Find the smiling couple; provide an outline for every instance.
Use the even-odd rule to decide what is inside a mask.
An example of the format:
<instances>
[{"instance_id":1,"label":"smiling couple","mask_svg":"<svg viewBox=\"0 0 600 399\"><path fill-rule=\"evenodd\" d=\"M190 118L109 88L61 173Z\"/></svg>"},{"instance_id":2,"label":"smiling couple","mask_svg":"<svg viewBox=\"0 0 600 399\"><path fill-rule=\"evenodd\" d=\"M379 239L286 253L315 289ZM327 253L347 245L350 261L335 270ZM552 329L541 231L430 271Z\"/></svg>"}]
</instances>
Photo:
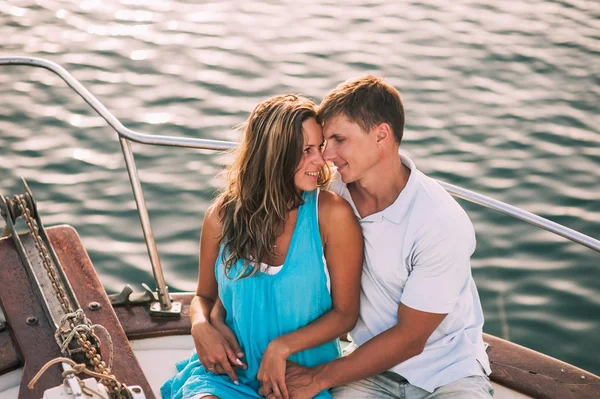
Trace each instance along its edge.
<instances>
[{"instance_id":1,"label":"smiling couple","mask_svg":"<svg viewBox=\"0 0 600 399\"><path fill-rule=\"evenodd\" d=\"M190 309L195 352L191 357L177 365L179 372L162 386L163 399L312 398L488 398L494 395L488 376L491 372L482 336L483 313L469 262L475 247L474 229L466 213L439 184L418 170L412 160L399 152L405 123L404 108L398 91L379 77L365 76L344 82L326 96L320 105L296 95L278 96L260 103L249 116L233 163L228 170L226 187L206 212L202 228L198 287ZM349 332L353 342L342 355L338 337ZM336 166L330 174L329 163Z\"/></svg>"}]
</instances>

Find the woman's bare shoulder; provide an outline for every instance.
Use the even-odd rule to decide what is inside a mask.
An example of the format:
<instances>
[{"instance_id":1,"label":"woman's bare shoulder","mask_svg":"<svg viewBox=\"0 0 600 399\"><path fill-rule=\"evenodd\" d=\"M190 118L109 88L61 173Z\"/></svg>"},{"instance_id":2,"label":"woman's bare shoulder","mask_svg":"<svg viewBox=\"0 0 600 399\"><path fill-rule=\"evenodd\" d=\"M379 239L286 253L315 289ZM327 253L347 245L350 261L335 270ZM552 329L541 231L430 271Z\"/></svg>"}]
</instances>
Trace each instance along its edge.
<instances>
[{"instance_id":1,"label":"woman's bare shoulder","mask_svg":"<svg viewBox=\"0 0 600 399\"><path fill-rule=\"evenodd\" d=\"M335 259L336 254L344 253L343 256L347 258L354 251L362 257L362 232L357 218L351 206L344 198L333 192L322 190L319 196L319 226L324 247L328 248L326 256L329 264L331 259Z\"/></svg>"},{"instance_id":2,"label":"woman's bare shoulder","mask_svg":"<svg viewBox=\"0 0 600 399\"><path fill-rule=\"evenodd\" d=\"M335 223L339 222L341 218L351 218L354 222L356 219L351 206L346 200L336 193L328 190L321 190L319 194L319 219L327 223Z\"/></svg>"},{"instance_id":3,"label":"woman's bare shoulder","mask_svg":"<svg viewBox=\"0 0 600 399\"><path fill-rule=\"evenodd\" d=\"M203 230L207 232L221 233L222 229L222 225L220 211L220 204L216 202L213 202L206 211L204 217L203 226Z\"/></svg>"}]
</instances>

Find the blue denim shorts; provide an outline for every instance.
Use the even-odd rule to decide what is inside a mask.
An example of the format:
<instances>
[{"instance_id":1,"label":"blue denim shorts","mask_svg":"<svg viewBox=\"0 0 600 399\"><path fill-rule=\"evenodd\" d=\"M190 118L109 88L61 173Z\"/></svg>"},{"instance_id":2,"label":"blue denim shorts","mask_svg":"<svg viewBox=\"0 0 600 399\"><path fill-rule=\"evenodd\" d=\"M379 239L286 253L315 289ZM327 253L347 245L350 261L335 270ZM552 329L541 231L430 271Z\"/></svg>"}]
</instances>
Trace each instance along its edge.
<instances>
[{"instance_id":1,"label":"blue denim shorts","mask_svg":"<svg viewBox=\"0 0 600 399\"><path fill-rule=\"evenodd\" d=\"M487 376L472 376L461 379L438 388L432 393L426 391L411 384L398 374L388 371L376 376L331 389L333 399L437 399L454 398L477 399L488 399L493 397L494 390Z\"/></svg>"}]
</instances>

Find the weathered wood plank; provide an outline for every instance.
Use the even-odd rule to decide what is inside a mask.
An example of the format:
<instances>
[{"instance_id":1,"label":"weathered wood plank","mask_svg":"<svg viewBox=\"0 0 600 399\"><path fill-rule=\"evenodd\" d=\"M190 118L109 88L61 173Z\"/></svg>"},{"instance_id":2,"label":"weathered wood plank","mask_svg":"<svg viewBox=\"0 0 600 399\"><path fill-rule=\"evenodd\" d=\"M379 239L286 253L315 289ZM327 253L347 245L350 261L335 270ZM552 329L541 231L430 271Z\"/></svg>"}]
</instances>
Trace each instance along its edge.
<instances>
[{"instance_id":1,"label":"weathered wood plank","mask_svg":"<svg viewBox=\"0 0 600 399\"><path fill-rule=\"evenodd\" d=\"M24 361L24 372L19 395L19 399L39 399L47 388L62 384L61 371L58 366L50 368L32 391L27 388L29 381L46 362L62 355L54 339L55 329L48 320L38 299L35 288L31 284L24 269L21 264L12 239L1 239L0 244L0 280L5 284L0 284L0 299L9 327L16 342L17 352ZM114 360L112 372L120 381L128 385L140 385L149 399L156 399L130 346L127 336L111 306L108 298L76 231L70 226L58 226L47 229L48 236L71 284L79 303L92 323L103 325L110 333L114 348ZM6 351L8 363L14 366L15 352ZM87 305L95 301L101 305L97 311L91 311ZM102 353L104 359L108 364L108 347L103 344ZM33 316L39 321L34 325L27 324L26 319ZM1 364L3 370L9 365ZM99 334L101 340L105 339Z\"/></svg>"},{"instance_id":2,"label":"weathered wood plank","mask_svg":"<svg viewBox=\"0 0 600 399\"><path fill-rule=\"evenodd\" d=\"M596 399L600 398L600 378L591 373L556 359L524 347L484 333L484 340L490 344L488 354L492 363L492 372L491 379L507 387L536 398L545 399Z\"/></svg>"},{"instance_id":3,"label":"weathered wood plank","mask_svg":"<svg viewBox=\"0 0 600 399\"><path fill-rule=\"evenodd\" d=\"M191 326L189 315L190 302L193 297L193 294L171 294L172 299L176 301L182 302L182 313L181 318L150 318L149 304L115 307L115 311L125 331L130 339L140 339L164 336L189 334Z\"/></svg>"},{"instance_id":4,"label":"weathered wood plank","mask_svg":"<svg viewBox=\"0 0 600 399\"><path fill-rule=\"evenodd\" d=\"M109 299L102 285L87 253L82 244L79 235L71 226L60 226L48 229L48 235L54 249L61 263L80 305L93 324L100 324L108 330L114 346L114 361L112 371L119 381L128 385L140 385L148 399L156 399L134 354L126 334L110 303ZM108 364L108 348L105 344L102 349L103 358ZM90 310L89 306L94 301L101 306L95 311ZM100 334L100 339L106 342Z\"/></svg>"}]
</instances>

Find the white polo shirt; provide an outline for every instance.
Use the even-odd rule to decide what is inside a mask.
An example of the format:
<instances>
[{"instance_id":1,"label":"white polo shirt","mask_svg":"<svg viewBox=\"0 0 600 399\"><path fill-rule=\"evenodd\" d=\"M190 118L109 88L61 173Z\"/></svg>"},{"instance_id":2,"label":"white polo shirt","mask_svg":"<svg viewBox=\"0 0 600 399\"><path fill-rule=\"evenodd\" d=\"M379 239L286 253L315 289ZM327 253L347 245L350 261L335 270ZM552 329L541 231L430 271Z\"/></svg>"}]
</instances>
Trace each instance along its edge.
<instances>
[{"instance_id":1,"label":"white polo shirt","mask_svg":"<svg viewBox=\"0 0 600 399\"><path fill-rule=\"evenodd\" d=\"M470 258L475 248L475 233L469 217L453 198L436 182L419 171L408 157L401 154L402 163L411 169L409 180L394 203L380 212L361 219L344 182L337 175L329 189L345 198L352 206L359 220L363 233L365 246L363 269L361 281L360 316L351 336L359 346L398 323L397 313L400 302L419 311L448 314L429 338L422 353L399 364L391 369L416 386L430 392L441 386L468 376L491 374L489 362L482 336L483 314L477 290L471 274Z\"/></svg>"}]
</instances>

